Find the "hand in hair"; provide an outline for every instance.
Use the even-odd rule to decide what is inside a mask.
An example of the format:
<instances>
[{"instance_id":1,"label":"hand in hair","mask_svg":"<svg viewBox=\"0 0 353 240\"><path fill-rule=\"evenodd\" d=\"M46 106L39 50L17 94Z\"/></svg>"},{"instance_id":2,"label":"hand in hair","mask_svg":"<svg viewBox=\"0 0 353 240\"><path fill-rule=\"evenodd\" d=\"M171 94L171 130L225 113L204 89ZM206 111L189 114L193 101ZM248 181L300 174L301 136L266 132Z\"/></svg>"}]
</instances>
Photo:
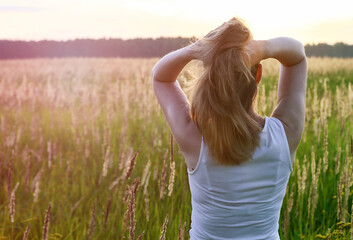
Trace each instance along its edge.
<instances>
[{"instance_id":1,"label":"hand in hair","mask_svg":"<svg viewBox=\"0 0 353 240\"><path fill-rule=\"evenodd\" d=\"M200 39L189 46L190 51L195 58L202 61L205 66L210 65L214 63L218 57L225 58L220 56L225 54L231 56L231 55L240 60L241 64L249 65L248 53L246 48L249 42L252 38L252 35L249 29L242 20L234 17L208 33L206 36Z\"/></svg>"},{"instance_id":2,"label":"hand in hair","mask_svg":"<svg viewBox=\"0 0 353 240\"><path fill-rule=\"evenodd\" d=\"M262 40L257 40L251 39L246 47L247 51L250 56L251 65L255 65L259 63L260 61L265 59L268 58L267 48L266 41Z\"/></svg>"}]
</instances>

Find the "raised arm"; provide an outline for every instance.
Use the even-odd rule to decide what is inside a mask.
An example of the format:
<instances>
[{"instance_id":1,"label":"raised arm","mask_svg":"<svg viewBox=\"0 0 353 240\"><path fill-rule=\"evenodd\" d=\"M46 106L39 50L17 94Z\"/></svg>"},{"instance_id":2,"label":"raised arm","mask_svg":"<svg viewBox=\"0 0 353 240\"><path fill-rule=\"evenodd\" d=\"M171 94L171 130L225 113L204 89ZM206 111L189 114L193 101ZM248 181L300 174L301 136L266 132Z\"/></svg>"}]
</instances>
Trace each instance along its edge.
<instances>
[{"instance_id":1,"label":"raised arm","mask_svg":"<svg viewBox=\"0 0 353 240\"><path fill-rule=\"evenodd\" d=\"M188 63L195 58L192 53L191 48L190 50L191 45L188 46L183 48L182 48L167 54L163 58L159 60L152 70L152 74L153 80L161 82L174 82L181 71L187 63Z\"/></svg>"},{"instance_id":2,"label":"raised arm","mask_svg":"<svg viewBox=\"0 0 353 240\"><path fill-rule=\"evenodd\" d=\"M158 61L158 63L154 66L152 70L153 88L159 103L163 111L165 117L176 141L181 149L187 162L189 169L191 169L195 166L190 159L198 159L198 152L195 152L194 149L200 149L200 144L195 147L195 143L201 143L201 137L196 126L195 126L190 117L190 105L187 98L176 80L179 74L186 64L195 58L191 50L192 45L188 46L175 51L168 54Z\"/></svg>"},{"instance_id":3,"label":"raised arm","mask_svg":"<svg viewBox=\"0 0 353 240\"><path fill-rule=\"evenodd\" d=\"M260 46L262 46L263 52L263 58L275 58L281 63L279 80L278 84L277 105L272 114L275 117L281 120L284 125L293 161L295 153L300 141L304 126L305 116L305 104L307 75L307 64L304 47L300 42L292 38L280 37L261 42Z\"/></svg>"}]
</instances>

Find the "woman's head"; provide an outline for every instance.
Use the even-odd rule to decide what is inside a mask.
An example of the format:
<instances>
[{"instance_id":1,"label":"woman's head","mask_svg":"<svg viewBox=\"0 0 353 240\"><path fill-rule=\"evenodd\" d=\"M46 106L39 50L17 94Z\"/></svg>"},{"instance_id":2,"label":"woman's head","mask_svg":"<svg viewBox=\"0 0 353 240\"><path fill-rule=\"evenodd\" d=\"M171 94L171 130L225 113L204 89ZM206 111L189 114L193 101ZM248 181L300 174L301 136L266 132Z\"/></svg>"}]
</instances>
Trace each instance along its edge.
<instances>
[{"instance_id":1,"label":"woman's head","mask_svg":"<svg viewBox=\"0 0 353 240\"><path fill-rule=\"evenodd\" d=\"M257 122L252 118L253 104L257 91L257 81L261 76L257 75L259 65L251 66L247 45L252 37L250 30L238 18L233 18L216 29L212 31L194 45L194 49L198 54L198 59L202 60L204 66L204 70L201 76L196 81L193 89L191 103L191 117L199 129L209 147L211 154L220 162L224 164L238 164L251 158L253 152L259 144L259 135L261 128Z\"/></svg>"}]
</instances>

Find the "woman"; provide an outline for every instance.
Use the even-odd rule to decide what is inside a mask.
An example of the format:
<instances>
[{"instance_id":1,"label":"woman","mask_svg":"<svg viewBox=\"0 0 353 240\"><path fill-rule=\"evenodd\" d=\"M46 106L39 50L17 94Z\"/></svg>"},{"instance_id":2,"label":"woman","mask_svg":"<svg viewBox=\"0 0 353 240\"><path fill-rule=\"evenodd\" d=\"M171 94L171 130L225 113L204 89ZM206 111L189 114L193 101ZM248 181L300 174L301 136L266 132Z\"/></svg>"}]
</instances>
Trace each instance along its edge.
<instances>
[{"instance_id":1,"label":"woman","mask_svg":"<svg viewBox=\"0 0 353 240\"><path fill-rule=\"evenodd\" d=\"M166 55L152 69L154 91L174 136L186 160L190 188L192 196L191 239L278 239L279 217L284 195L304 126L305 101L307 74L307 64L303 44L293 39L283 37L260 41L254 40L248 28L238 18L232 18L195 43ZM281 64L278 86L277 105L270 117L263 117L255 112L253 105L262 72L260 61L269 58L276 58ZM204 68L203 73L196 83L192 93L191 105L176 80L177 76L186 64L193 59L202 60Z\"/></svg>"}]
</instances>

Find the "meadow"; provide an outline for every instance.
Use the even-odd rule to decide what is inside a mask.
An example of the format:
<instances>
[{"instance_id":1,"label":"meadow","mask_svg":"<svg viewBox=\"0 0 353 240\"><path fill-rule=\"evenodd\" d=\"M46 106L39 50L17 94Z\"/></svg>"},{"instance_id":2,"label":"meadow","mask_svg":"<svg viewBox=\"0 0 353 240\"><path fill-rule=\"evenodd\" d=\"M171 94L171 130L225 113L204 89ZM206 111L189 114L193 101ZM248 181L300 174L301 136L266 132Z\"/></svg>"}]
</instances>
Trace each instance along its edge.
<instances>
[{"instance_id":1,"label":"meadow","mask_svg":"<svg viewBox=\"0 0 353 240\"><path fill-rule=\"evenodd\" d=\"M151 78L151 69L158 59L103 59L68 58L60 59L0 60L0 239L187 239L190 226L191 202L186 167L182 154L175 143L153 92ZM353 179L353 59L309 58L309 65L306 107L306 123L301 142L297 151L293 172L290 177L280 216L279 231L281 239L352 239ZM271 60L265 60L263 78L259 86L256 104L258 112L269 117L276 104L276 97L279 63ZM178 78L183 89L197 75L200 68L192 61Z\"/></svg>"}]
</instances>

